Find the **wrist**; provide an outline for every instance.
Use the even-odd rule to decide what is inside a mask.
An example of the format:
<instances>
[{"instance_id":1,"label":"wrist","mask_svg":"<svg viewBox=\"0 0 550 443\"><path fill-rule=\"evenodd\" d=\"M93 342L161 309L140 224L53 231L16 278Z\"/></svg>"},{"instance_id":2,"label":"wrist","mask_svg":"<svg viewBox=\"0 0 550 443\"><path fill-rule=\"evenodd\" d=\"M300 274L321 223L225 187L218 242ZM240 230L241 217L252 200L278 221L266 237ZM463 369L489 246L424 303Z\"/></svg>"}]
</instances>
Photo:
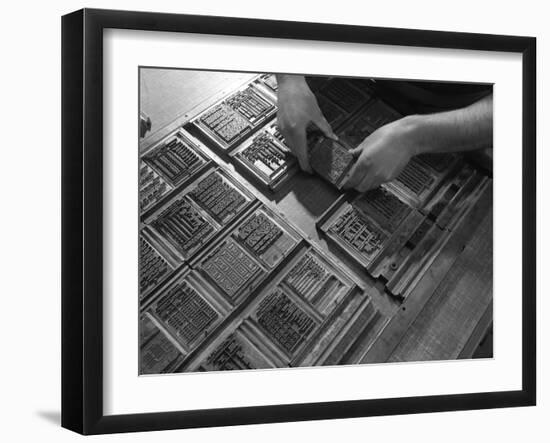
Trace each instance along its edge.
<instances>
[{"instance_id":1,"label":"wrist","mask_svg":"<svg viewBox=\"0 0 550 443\"><path fill-rule=\"evenodd\" d=\"M405 136L408 141L407 145L410 147L411 153L410 151L411 156L427 153L432 151L432 144L428 135L427 132L428 125L425 116L421 115L410 115L398 120L403 136Z\"/></svg>"},{"instance_id":2,"label":"wrist","mask_svg":"<svg viewBox=\"0 0 550 443\"><path fill-rule=\"evenodd\" d=\"M280 74L276 74L276 76L277 82L279 87L282 87L296 85L307 85L305 78L303 75Z\"/></svg>"}]
</instances>

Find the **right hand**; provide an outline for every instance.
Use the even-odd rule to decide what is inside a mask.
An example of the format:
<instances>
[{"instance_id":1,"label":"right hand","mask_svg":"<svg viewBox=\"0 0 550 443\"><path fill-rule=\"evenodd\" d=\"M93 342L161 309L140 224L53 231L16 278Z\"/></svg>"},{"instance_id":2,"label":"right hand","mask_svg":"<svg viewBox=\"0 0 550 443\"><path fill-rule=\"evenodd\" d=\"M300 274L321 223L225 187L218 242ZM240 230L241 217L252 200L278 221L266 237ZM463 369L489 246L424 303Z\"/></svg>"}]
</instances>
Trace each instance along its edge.
<instances>
[{"instance_id":1,"label":"right hand","mask_svg":"<svg viewBox=\"0 0 550 443\"><path fill-rule=\"evenodd\" d=\"M277 115L279 128L286 141L288 146L297 158L302 170L311 173L311 168L309 163L306 132L307 126L312 122L322 131L325 136L334 140L338 139L332 130L330 125L324 117L315 97L303 76L293 75L277 75L278 87L278 111Z\"/></svg>"}]
</instances>

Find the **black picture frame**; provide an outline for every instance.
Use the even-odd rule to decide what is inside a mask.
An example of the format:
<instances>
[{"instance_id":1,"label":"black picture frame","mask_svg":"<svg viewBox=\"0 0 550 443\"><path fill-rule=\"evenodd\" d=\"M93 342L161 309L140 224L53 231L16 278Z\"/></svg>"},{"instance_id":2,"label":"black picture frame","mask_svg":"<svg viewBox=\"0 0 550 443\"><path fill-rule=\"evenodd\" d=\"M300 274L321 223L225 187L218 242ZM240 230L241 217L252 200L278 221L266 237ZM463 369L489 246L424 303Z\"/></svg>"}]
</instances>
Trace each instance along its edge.
<instances>
[{"instance_id":1,"label":"black picture frame","mask_svg":"<svg viewBox=\"0 0 550 443\"><path fill-rule=\"evenodd\" d=\"M339 418L524 406L535 405L536 399L536 38L525 37L356 26L172 14L84 9L62 17L62 426L83 434L94 434ZM103 234L103 146L103 30L108 28L310 40L508 52L522 54L523 83L522 112L523 199L522 318L522 389L514 391L413 397L217 409L106 416L103 411L103 340L102 336Z\"/></svg>"}]
</instances>

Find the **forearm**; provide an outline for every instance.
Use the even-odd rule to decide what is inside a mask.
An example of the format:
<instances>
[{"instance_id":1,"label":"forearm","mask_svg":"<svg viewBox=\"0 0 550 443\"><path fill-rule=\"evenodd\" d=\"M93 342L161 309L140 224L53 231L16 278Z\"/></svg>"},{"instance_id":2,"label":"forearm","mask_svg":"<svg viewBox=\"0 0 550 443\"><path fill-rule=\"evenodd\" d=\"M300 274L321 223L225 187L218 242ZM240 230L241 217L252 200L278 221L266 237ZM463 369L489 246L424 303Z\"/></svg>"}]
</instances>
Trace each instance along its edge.
<instances>
[{"instance_id":1,"label":"forearm","mask_svg":"<svg viewBox=\"0 0 550 443\"><path fill-rule=\"evenodd\" d=\"M307 85L305 78L306 77L302 75L284 74L276 74L275 77L276 75L277 82L279 86L285 86L283 85L293 83L295 84L302 83Z\"/></svg>"},{"instance_id":2,"label":"forearm","mask_svg":"<svg viewBox=\"0 0 550 443\"><path fill-rule=\"evenodd\" d=\"M415 147L415 154L435 152L447 152L466 151L492 147L493 133L493 105L492 94L465 108L436 114L411 116L403 118L403 124L408 127Z\"/></svg>"}]
</instances>

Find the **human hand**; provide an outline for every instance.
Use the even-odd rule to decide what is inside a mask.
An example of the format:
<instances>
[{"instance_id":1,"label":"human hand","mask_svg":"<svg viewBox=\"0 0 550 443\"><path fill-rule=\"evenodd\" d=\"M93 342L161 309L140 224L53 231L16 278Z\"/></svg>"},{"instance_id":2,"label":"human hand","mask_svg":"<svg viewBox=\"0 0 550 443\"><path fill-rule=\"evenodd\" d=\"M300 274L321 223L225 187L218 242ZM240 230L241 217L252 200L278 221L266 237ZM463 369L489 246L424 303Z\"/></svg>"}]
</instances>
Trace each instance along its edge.
<instances>
[{"instance_id":1,"label":"human hand","mask_svg":"<svg viewBox=\"0 0 550 443\"><path fill-rule=\"evenodd\" d=\"M419 145L415 136L415 125L407 118L403 118L380 128L367 137L359 146L350 152L357 158L344 184L345 189L355 189L360 192L376 188L382 184L390 181L398 176L413 156L420 153Z\"/></svg>"},{"instance_id":2,"label":"human hand","mask_svg":"<svg viewBox=\"0 0 550 443\"><path fill-rule=\"evenodd\" d=\"M311 168L309 163L306 132L307 126L312 123L319 128L326 137L337 140L337 137L322 113L315 97L306 82L304 76L288 75L277 75L278 87L278 111L277 115L279 128L286 141L288 146L297 158L299 162L301 169L311 173Z\"/></svg>"}]
</instances>

